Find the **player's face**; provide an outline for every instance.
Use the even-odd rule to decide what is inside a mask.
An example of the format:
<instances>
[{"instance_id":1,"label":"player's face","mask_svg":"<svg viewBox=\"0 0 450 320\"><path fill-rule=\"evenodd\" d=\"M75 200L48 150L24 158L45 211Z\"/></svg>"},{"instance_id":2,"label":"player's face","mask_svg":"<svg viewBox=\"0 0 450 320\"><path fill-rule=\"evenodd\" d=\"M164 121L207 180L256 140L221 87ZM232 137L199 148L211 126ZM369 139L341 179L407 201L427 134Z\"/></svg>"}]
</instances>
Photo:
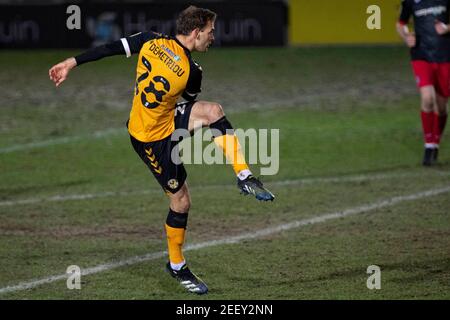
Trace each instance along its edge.
<instances>
[{"instance_id":1,"label":"player's face","mask_svg":"<svg viewBox=\"0 0 450 320\"><path fill-rule=\"evenodd\" d=\"M214 40L214 21L209 21L208 23L199 33L196 40L195 47L196 51L205 52L206 52Z\"/></svg>"}]
</instances>

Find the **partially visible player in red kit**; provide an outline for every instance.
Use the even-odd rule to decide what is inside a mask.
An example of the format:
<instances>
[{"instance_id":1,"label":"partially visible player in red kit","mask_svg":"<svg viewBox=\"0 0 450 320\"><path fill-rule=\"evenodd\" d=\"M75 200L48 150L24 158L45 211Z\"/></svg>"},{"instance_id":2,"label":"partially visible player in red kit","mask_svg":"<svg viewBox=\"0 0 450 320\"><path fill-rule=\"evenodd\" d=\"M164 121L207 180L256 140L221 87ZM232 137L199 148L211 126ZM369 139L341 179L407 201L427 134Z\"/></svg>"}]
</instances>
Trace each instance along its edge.
<instances>
[{"instance_id":1,"label":"partially visible player in red kit","mask_svg":"<svg viewBox=\"0 0 450 320\"><path fill-rule=\"evenodd\" d=\"M450 93L450 27L449 22L450 0L403 0L400 18L396 25L397 31L410 49L413 69L421 96L421 116L425 145L423 161L423 166L429 166L437 162L440 141L447 121L447 104ZM414 18L414 33L409 31L407 25L412 14Z\"/></svg>"}]
</instances>

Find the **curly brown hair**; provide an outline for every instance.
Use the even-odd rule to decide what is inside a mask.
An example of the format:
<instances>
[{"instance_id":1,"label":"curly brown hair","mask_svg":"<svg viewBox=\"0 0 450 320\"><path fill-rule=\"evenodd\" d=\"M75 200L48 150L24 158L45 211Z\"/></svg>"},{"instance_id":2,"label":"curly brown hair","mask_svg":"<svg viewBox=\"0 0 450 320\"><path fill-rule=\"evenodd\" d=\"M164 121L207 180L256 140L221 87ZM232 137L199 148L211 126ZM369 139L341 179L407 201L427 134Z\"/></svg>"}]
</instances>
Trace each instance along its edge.
<instances>
[{"instance_id":1,"label":"curly brown hair","mask_svg":"<svg viewBox=\"0 0 450 320\"><path fill-rule=\"evenodd\" d=\"M195 29L198 28L201 30L207 25L209 21L214 21L218 15L216 13L208 9L201 8L191 5L180 13L177 19L176 24L176 30L177 34L188 35Z\"/></svg>"}]
</instances>

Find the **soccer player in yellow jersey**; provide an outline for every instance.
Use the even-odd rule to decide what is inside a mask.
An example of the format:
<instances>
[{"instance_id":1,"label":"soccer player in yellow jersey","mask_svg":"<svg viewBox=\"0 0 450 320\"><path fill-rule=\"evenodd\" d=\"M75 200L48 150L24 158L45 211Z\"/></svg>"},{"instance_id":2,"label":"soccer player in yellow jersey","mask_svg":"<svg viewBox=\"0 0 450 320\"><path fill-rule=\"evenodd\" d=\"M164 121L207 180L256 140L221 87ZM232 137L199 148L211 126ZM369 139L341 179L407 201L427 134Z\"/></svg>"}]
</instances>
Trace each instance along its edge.
<instances>
[{"instance_id":1,"label":"soccer player in yellow jersey","mask_svg":"<svg viewBox=\"0 0 450 320\"><path fill-rule=\"evenodd\" d=\"M233 168L237 176L238 186L242 193L254 195L258 200L266 201L275 199L273 194L265 188L260 181L251 174L230 123L225 116L221 104L195 100L201 89L202 69L191 57L191 51L206 52L214 40L215 13L207 9L190 6L181 13L177 20L176 36L172 37L152 32L142 32L87 51L75 57L71 57L49 69L50 79L58 86L66 79L70 70L79 65L113 55L124 54L128 57L135 53L139 53L133 103L127 124L133 148L148 167L170 199L169 211L165 225L168 244L169 261L166 266L167 271L183 285L188 291L200 294L207 293L208 289L205 283L188 269L182 252L185 236L188 214L191 202L186 179L187 175L183 164L172 160L173 151L177 146L178 141L172 141L171 137L176 129L186 129L192 132L197 128L193 126L211 128L214 135L214 141L223 151L227 158L232 161ZM177 103L181 95L186 101Z\"/></svg>"}]
</instances>

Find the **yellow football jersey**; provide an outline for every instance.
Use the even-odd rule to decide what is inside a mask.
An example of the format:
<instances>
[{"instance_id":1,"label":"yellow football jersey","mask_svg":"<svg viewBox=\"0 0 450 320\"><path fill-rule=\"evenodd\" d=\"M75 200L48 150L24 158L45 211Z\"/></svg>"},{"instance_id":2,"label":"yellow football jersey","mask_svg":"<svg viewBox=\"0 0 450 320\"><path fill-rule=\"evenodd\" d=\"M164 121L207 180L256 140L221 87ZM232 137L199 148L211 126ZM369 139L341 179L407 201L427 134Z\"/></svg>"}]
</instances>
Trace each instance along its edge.
<instances>
[{"instance_id":1,"label":"yellow football jersey","mask_svg":"<svg viewBox=\"0 0 450 320\"><path fill-rule=\"evenodd\" d=\"M152 32L148 32L122 39L122 43L128 56L139 50L139 56L137 66L135 89L132 107L128 124L128 132L138 140L144 142L160 141L170 135L175 129L174 119L175 113L175 106L179 97L182 96L190 100L195 98L200 91L202 72L200 66L191 59L190 51L184 47L177 39Z\"/></svg>"}]
</instances>

